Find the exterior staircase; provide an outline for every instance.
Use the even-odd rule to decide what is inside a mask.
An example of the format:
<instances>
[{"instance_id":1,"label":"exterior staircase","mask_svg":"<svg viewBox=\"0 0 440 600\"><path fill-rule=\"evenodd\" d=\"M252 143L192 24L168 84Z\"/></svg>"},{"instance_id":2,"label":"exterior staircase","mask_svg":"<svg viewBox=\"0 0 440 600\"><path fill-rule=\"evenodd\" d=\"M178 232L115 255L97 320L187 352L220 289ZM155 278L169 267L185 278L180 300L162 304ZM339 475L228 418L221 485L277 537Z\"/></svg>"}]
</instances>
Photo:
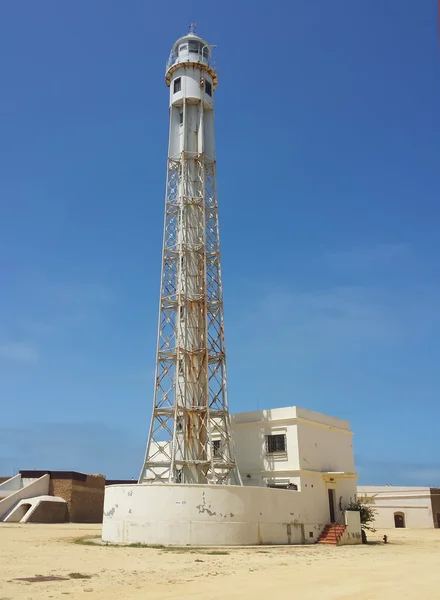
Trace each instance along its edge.
<instances>
[{"instance_id":1,"label":"exterior staircase","mask_svg":"<svg viewBox=\"0 0 440 600\"><path fill-rule=\"evenodd\" d=\"M338 545L339 542L346 528L346 525L340 525L330 524L325 527L320 536L317 543L325 544Z\"/></svg>"}]
</instances>

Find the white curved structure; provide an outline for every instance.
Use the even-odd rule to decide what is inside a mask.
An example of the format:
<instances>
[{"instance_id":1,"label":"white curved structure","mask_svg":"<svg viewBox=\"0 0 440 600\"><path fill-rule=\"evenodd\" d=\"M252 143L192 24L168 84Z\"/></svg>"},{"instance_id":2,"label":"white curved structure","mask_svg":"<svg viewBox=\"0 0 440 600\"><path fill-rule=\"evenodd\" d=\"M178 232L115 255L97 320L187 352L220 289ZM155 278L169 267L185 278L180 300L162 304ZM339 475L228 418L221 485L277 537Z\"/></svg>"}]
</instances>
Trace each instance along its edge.
<instances>
[{"instance_id":1,"label":"white curved structure","mask_svg":"<svg viewBox=\"0 0 440 600\"><path fill-rule=\"evenodd\" d=\"M27 498L19 501L3 520L5 522L27 523L27 522L32 521L32 517L38 508L42 505L57 505L61 504L66 506L63 513L55 515L57 520L53 521L54 515L46 512L44 522L65 522L67 513L67 502L62 498L56 496L42 495L37 497ZM46 520L48 518L51 520Z\"/></svg>"},{"instance_id":2,"label":"white curved structure","mask_svg":"<svg viewBox=\"0 0 440 600\"><path fill-rule=\"evenodd\" d=\"M23 478L20 473L14 477L6 481L0 485L0 521L4 520L14 507L22 500L33 498L39 496L47 495L49 492L50 476L46 474L38 478L34 479Z\"/></svg>"},{"instance_id":3,"label":"white curved structure","mask_svg":"<svg viewBox=\"0 0 440 600\"><path fill-rule=\"evenodd\" d=\"M215 545L298 544L315 543L326 523L326 515L319 516L312 505L306 508L301 493L287 490L279 490L260 487L170 484L153 485L148 484L110 486L106 487L102 538L104 542L125 544L138 543L182 546L187 545Z\"/></svg>"}]
</instances>

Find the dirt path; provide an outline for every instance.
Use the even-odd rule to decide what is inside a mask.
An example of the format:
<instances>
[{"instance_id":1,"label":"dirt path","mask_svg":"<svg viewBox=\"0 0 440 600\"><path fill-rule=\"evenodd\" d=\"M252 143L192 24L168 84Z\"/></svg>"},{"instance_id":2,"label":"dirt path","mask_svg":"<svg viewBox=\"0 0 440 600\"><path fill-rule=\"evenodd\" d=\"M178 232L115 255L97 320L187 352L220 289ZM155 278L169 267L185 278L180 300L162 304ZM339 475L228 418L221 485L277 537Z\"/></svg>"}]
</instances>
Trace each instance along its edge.
<instances>
[{"instance_id":1,"label":"dirt path","mask_svg":"<svg viewBox=\"0 0 440 600\"><path fill-rule=\"evenodd\" d=\"M73 544L72 538L99 535L101 527L69 524L59 525L12 525L0 524L0 600L35 600L54 598L118 600L145 599L178 599L185 598L209 600L231 599L278 600L297 598L301 600L332 599L343 600L369 600L440 599L440 530L387 530L391 542L387 545L380 543L357 547L296 546L292 547L262 547L247 549L170 551L162 549L93 546ZM32 583L14 580L21 577L32 577L38 575L63 577L67 580ZM70 579L70 573L90 575L89 579ZM383 531L370 536L371 540L381 540Z\"/></svg>"}]
</instances>

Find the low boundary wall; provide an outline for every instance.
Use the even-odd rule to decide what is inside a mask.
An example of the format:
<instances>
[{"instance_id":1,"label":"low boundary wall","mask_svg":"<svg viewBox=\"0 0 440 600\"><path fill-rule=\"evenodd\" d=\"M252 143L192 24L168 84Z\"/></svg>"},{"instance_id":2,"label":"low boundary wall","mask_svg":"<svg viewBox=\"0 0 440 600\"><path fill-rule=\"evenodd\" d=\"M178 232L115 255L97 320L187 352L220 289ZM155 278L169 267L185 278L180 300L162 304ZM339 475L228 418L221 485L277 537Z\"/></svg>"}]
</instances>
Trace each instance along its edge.
<instances>
[{"instance_id":1,"label":"low boundary wall","mask_svg":"<svg viewBox=\"0 0 440 600\"><path fill-rule=\"evenodd\" d=\"M187 545L215 545L302 544L316 542L325 524L325 519L304 519L304 500L299 492L259 487L171 484L111 485L105 491L103 529L102 538L104 542L125 544L138 543L182 546Z\"/></svg>"}]
</instances>

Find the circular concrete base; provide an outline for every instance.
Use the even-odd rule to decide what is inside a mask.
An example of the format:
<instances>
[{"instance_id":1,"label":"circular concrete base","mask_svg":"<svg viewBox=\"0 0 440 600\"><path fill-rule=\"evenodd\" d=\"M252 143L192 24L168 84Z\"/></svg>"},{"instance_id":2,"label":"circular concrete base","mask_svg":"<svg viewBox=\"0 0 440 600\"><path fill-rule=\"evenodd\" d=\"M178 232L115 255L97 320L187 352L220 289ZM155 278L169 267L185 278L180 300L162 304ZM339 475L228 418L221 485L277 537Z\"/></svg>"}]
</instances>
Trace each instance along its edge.
<instances>
[{"instance_id":1,"label":"circular concrete base","mask_svg":"<svg viewBox=\"0 0 440 600\"><path fill-rule=\"evenodd\" d=\"M317 541L305 535L304 521L301 517L301 495L293 491L259 487L171 484L135 484L109 486L105 490L103 529L102 538L104 542L125 544L136 543L185 546L189 545L200 546L215 545L298 544ZM314 528L319 532L323 525L307 523L307 529Z\"/></svg>"}]
</instances>

